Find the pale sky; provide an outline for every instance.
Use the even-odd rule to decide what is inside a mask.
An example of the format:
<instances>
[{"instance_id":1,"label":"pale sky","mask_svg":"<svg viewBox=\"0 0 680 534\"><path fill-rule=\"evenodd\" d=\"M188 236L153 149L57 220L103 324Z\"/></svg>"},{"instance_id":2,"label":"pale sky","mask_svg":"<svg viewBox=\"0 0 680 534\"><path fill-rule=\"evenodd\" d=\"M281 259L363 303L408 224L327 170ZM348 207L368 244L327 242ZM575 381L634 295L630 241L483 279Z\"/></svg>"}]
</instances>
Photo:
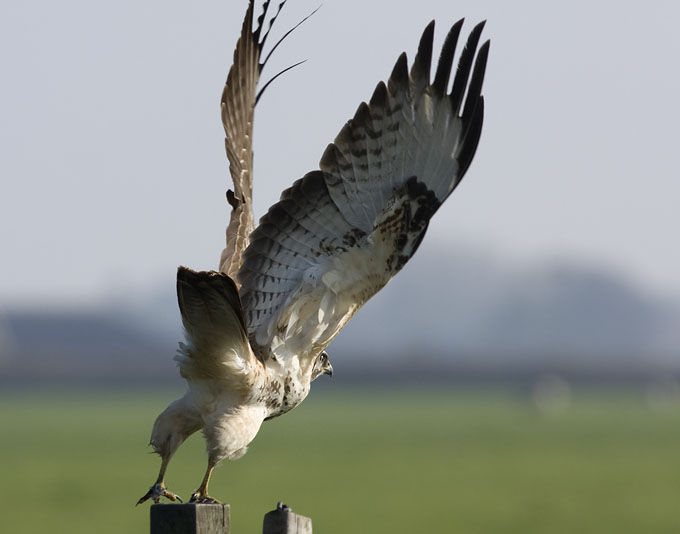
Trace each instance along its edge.
<instances>
[{"instance_id":1,"label":"pale sky","mask_svg":"<svg viewBox=\"0 0 680 534\"><path fill-rule=\"evenodd\" d=\"M680 296L678 129L680 122L680 5L676 2L569 2L325 0L322 9L280 47L264 78L303 58L309 61L278 80L262 98L255 124L255 210L258 218L286 186L316 166L324 149L380 80L386 78L401 50L413 58L421 32L431 19L437 20L436 47L440 46L448 26L466 16L465 33L480 19L488 20L483 36L492 42L485 83L486 119L479 149L463 184L434 218L424 245L455 255L455 243L465 243L515 262L567 261L605 268L659 294ZM0 63L2 70L0 109L0 306L98 302L131 292L152 291L172 284L179 263L200 269L216 268L228 213L224 198L228 177L218 102L247 2L232 0L192 2L163 1L39 1L3 3L0 9ZM290 0L273 33L274 38L320 4L318 0Z\"/></svg>"}]
</instances>

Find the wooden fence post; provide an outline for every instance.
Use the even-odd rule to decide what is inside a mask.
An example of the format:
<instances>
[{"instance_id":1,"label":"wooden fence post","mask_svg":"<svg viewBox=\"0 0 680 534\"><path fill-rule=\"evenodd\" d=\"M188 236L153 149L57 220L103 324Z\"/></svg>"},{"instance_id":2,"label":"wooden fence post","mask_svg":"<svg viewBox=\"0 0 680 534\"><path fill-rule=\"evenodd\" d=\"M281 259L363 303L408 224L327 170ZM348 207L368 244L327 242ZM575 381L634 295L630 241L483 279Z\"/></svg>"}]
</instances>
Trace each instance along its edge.
<instances>
[{"instance_id":1,"label":"wooden fence post","mask_svg":"<svg viewBox=\"0 0 680 534\"><path fill-rule=\"evenodd\" d=\"M155 504L150 507L150 534L230 534L230 504L189 504Z\"/></svg>"},{"instance_id":2,"label":"wooden fence post","mask_svg":"<svg viewBox=\"0 0 680 534\"><path fill-rule=\"evenodd\" d=\"M264 515L263 534L312 534L312 521L310 518L293 513L289 507L279 502L276 509Z\"/></svg>"},{"instance_id":3,"label":"wooden fence post","mask_svg":"<svg viewBox=\"0 0 680 534\"><path fill-rule=\"evenodd\" d=\"M230 534L230 506L226 504L155 504L150 507L150 534ZM289 507L279 502L276 509L264 515L263 534L312 534L312 520L307 517L293 513Z\"/></svg>"}]
</instances>

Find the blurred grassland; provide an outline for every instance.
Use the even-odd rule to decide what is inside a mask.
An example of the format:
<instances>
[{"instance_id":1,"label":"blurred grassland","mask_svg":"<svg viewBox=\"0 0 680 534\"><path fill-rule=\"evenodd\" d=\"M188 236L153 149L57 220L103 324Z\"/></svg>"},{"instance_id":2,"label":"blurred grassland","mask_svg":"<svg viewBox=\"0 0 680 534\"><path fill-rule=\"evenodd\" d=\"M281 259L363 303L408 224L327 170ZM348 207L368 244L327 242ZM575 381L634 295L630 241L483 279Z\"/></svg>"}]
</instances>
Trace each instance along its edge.
<instances>
[{"instance_id":1,"label":"blurred grassland","mask_svg":"<svg viewBox=\"0 0 680 534\"><path fill-rule=\"evenodd\" d=\"M528 398L502 393L407 389L354 389L315 394L293 412L265 424L244 459L224 463L215 471L210 494L231 504L234 534L260 533L262 516L281 499L298 512L312 517L317 534L362 533L599 533L680 533L680 404L669 404L663 409L650 409L640 393L577 393L569 407L557 413L542 413ZM99 392L17 392L0 394L0 531L14 534L42 532L148 533L148 505L133 506L156 478L159 459L146 448L153 418L181 391L149 393L106 390ZM180 449L170 466L166 482L171 490L187 498L199 483L206 465L202 437L195 435Z\"/></svg>"}]
</instances>

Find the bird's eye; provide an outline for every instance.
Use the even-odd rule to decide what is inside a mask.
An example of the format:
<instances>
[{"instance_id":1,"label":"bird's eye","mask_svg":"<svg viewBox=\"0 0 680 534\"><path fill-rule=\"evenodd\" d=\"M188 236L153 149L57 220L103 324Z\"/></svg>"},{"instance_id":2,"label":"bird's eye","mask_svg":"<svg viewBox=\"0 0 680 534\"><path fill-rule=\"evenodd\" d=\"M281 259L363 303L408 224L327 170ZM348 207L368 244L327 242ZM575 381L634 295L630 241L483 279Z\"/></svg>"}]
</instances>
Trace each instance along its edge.
<instances>
[{"instance_id":1,"label":"bird's eye","mask_svg":"<svg viewBox=\"0 0 680 534\"><path fill-rule=\"evenodd\" d=\"M321 361L324 362L327 360L327 355L324 353L323 352L320 356Z\"/></svg>"}]
</instances>

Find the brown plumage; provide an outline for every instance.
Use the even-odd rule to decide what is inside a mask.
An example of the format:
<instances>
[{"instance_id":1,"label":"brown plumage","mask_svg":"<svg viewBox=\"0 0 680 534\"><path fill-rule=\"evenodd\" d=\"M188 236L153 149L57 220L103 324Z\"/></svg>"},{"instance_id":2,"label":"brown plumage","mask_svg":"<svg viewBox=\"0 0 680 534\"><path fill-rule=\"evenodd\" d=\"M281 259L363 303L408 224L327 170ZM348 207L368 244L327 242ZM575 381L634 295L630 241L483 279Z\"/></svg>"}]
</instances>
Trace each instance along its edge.
<instances>
[{"instance_id":1,"label":"brown plumage","mask_svg":"<svg viewBox=\"0 0 680 534\"><path fill-rule=\"evenodd\" d=\"M227 199L232 208L229 224L226 231L226 246L221 255L219 265L219 271L236 280L242 254L249 242L249 236L254 227L252 207L252 176L253 162L252 139L257 87L260 75L260 57L263 45L260 41L259 36L262 26L258 25L256 32L252 33L253 15L253 3L251 0L242 27L242 31L236 45L233 64L228 74L221 100L221 114L225 135L225 147L229 163L229 169L234 189L227 190Z\"/></svg>"},{"instance_id":2,"label":"brown plumage","mask_svg":"<svg viewBox=\"0 0 680 534\"><path fill-rule=\"evenodd\" d=\"M402 268L419 247L432 216L458 185L473 158L481 132L484 108L481 92L489 45L488 41L478 48L483 23L474 27L460 56L451 90L449 82L462 20L453 25L445 40L433 81L430 76L434 23L426 27L410 72L405 54L400 56L387 83L379 82L369 103L362 103L325 152L318 167L286 189L253 231L252 198L252 136L258 81L266 59L262 60L263 46L285 0L271 19L269 29L263 33L269 0L253 31L254 3L250 1L222 98L222 118L226 134L226 147L234 189L226 194L232 209L218 272L196 272L180 266L176 288L186 336L176 358L189 387L185 396L171 403L155 422L150 443L163 459L157 481L142 499L179 498L164 488L164 475L170 458L188 435L202 428L208 447L208 470L191 501L214 502L206 491L213 467L225 458L240 458L265 420L284 414L304 400L315 377L333 372L324 349L358 309Z\"/></svg>"}]
</instances>

